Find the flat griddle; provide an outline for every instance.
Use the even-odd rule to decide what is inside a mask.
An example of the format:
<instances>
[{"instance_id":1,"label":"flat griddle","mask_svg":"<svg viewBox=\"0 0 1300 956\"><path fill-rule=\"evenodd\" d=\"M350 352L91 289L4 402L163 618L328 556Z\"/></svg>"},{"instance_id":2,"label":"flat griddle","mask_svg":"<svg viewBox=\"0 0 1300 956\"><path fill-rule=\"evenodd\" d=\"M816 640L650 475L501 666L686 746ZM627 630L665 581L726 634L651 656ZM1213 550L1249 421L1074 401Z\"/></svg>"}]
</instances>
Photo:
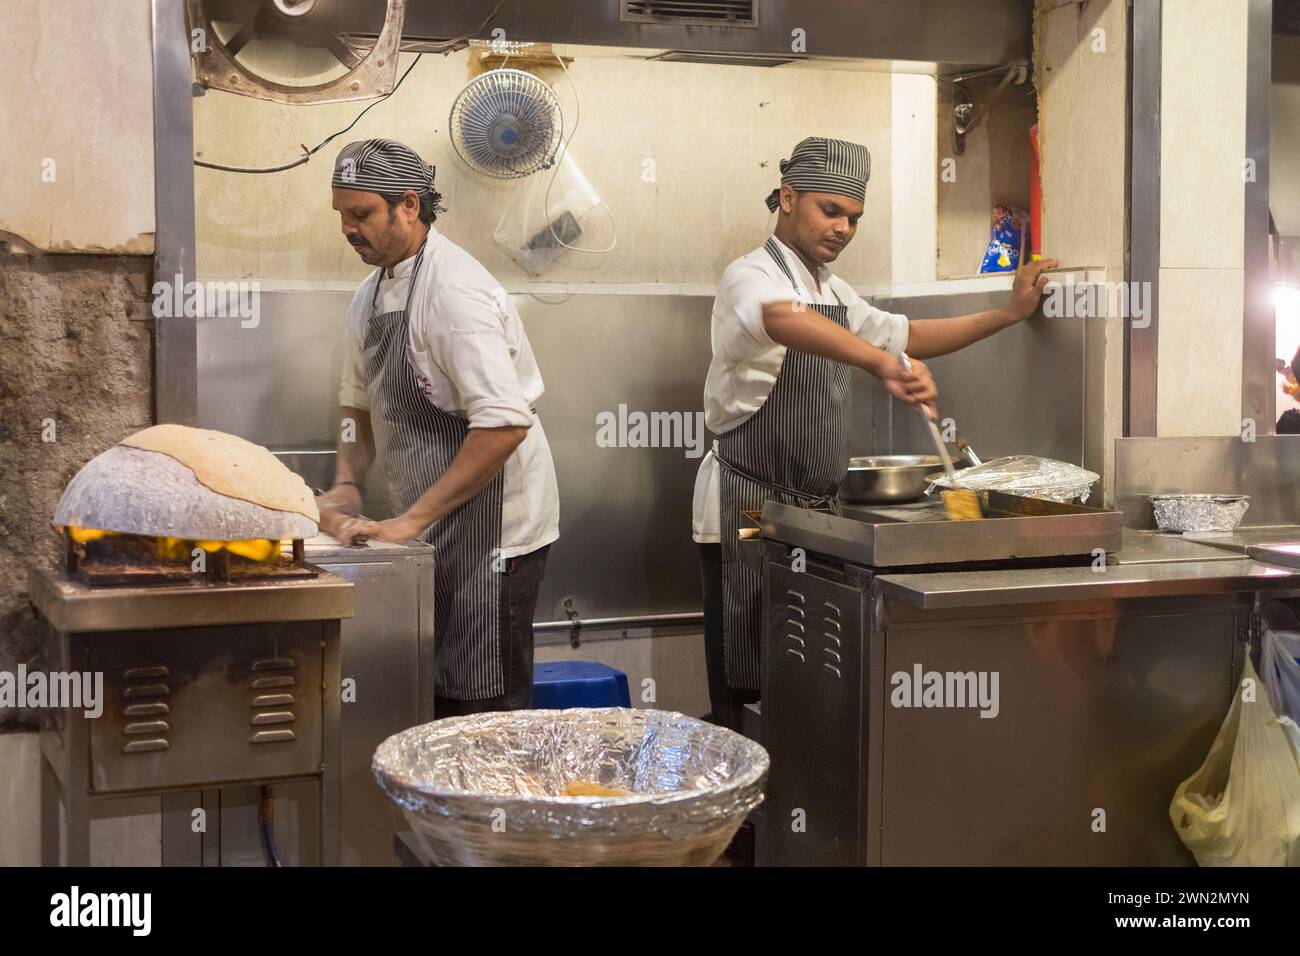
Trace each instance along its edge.
<instances>
[{"instance_id":1,"label":"flat griddle","mask_svg":"<svg viewBox=\"0 0 1300 956\"><path fill-rule=\"evenodd\" d=\"M912 504L866 506L845 504L840 515L769 501L763 508L761 525L763 537L857 564L879 568L928 566L941 567L980 564L1059 563L1070 558L1081 561L1121 550L1123 513L991 491L981 493L987 517L977 521L951 521L936 496Z\"/></svg>"}]
</instances>

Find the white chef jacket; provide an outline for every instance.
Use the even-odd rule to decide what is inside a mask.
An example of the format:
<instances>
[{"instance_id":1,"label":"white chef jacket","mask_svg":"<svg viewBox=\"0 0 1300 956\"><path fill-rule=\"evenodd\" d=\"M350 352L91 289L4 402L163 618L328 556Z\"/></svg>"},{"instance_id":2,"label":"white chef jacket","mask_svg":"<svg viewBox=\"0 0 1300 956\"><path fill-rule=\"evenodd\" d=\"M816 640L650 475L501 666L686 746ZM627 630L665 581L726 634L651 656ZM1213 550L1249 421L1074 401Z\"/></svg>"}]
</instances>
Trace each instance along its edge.
<instances>
[{"instance_id":1,"label":"white chef jacket","mask_svg":"<svg viewBox=\"0 0 1300 956\"><path fill-rule=\"evenodd\" d=\"M559 503L553 460L542 425L532 409L545 387L518 312L500 285L476 259L430 226L408 318L408 356L425 397L439 409L466 418L470 428L528 426L527 435L505 462L501 550L506 558L531 552L558 539ZM362 348L379 270L363 281L352 301L345 338L345 354L339 404L368 410ZM381 278L376 309L380 313L405 309L415 256L394 265L392 278Z\"/></svg>"},{"instance_id":2,"label":"white chef jacket","mask_svg":"<svg viewBox=\"0 0 1300 956\"><path fill-rule=\"evenodd\" d=\"M762 316L763 305L796 299L790 280L763 246L731 263L725 271L712 309L711 332L713 356L706 380L704 395L706 423L712 432L719 435L743 423L761 407L775 384L787 349L769 337ZM797 299L811 305L847 305L849 329L868 342L897 356L905 352L908 340L908 318L904 315L885 312L868 304L849 285L822 266L818 269L819 288L798 256L773 235L773 240L798 284ZM718 463L711 450L701 461L693 496L693 539L699 543L719 543Z\"/></svg>"}]
</instances>

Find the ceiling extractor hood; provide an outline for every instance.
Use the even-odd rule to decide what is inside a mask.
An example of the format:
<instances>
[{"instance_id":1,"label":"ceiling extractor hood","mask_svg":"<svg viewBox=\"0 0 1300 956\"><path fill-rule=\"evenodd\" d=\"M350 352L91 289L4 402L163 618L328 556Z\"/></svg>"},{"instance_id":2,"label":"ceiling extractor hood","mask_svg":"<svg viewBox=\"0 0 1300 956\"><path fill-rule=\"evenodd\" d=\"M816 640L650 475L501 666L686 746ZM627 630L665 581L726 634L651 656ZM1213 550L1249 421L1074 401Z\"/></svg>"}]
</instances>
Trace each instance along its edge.
<instances>
[{"instance_id":1,"label":"ceiling extractor hood","mask_svg":"<svg viewBox=\"0 0 1300 956\"><path fill-rule=\"evenodd\" d=\"M853 60L864 68L951 73L1027 60L1031 49L1032 3L1022 0L702 0L504 0L489 20L494 4L488 0L407 0L402 45L409 48L461 37L639 49L687 54L762 57L772 60ZM353 0L339 14L338 30L355 37L376 37L383 28L385 4L382 0ZM237 0L204 0L214 11Z\"/></svg>"}]
</instances>

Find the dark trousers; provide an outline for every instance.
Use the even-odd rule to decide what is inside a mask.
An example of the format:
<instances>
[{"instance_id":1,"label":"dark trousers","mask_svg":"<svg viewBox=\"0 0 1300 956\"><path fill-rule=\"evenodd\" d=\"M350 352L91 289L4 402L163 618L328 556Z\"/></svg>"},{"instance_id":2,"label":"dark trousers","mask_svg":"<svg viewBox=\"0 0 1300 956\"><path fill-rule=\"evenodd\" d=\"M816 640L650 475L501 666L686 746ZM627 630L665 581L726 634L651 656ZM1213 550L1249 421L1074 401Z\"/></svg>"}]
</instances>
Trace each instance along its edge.
<instances>
[{"instance_id":1,"label":"dark trousers","mask_svg":"<svg viewBox=\"0 0 1300 956\"><path fill-rule=\"evenodd\" d=\"M727 687L725 669L723 624L722 575L721 544L699 544L703 598L706 669L713 722L737 731L741 729L743 705L759 700L759 691Z\"/></svg>"},{"instance_id":2,"label":"dark trousers","mask_svg":"<svg viewBox=\"0 0 1300 956\"><path fill-rule=\"evenodd\" d=\"M550 545L508 560L505 571L501 572L500 605L501 639L501 662L505 691L502 695L476 700L463 700L435 695L434 713L435 719L483 712L528 709L532 707L534 649L533 620Z\"/></svg>"}]
</instances>

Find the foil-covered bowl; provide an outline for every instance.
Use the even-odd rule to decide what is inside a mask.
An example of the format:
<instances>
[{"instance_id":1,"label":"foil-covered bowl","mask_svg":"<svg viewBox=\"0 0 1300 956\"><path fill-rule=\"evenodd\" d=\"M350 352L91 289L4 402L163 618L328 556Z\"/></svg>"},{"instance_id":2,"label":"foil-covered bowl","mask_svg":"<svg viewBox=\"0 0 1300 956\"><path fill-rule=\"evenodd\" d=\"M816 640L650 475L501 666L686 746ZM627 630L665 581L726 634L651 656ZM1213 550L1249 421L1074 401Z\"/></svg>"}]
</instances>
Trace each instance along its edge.
<instances>
[{"instance_id":1,"label":"foil-covered bowl","mask_svg":"<svg viewBox=\"0 0 1300 956\"><path fill-rule=\"evenodd\" d=\"M376 750L371 767L380 786L402 809L415 834L423 862L435 865L515 866L708 866L721 854L748 813L762 801L770 761L763 747L736 732L673 712L616 708L490 712L445 719L407 729L385 740ZM631 792L625 796L564 796L565 789L578 783Z\"/></svg>"},{"instance_id":2,"label":"foil-covered bowl","mask_svg":"<svg viewBox=\"0 0 1300 956\"><path fill-rule=\"evenodd\" d=\"M1238 527L1249 506L1249 496L1241 495L1206 494L1160 494L1148 496L1152 506L1157 526L1161 531L1182 532L1232 532Z\"/></svg>"}]
</instances>

